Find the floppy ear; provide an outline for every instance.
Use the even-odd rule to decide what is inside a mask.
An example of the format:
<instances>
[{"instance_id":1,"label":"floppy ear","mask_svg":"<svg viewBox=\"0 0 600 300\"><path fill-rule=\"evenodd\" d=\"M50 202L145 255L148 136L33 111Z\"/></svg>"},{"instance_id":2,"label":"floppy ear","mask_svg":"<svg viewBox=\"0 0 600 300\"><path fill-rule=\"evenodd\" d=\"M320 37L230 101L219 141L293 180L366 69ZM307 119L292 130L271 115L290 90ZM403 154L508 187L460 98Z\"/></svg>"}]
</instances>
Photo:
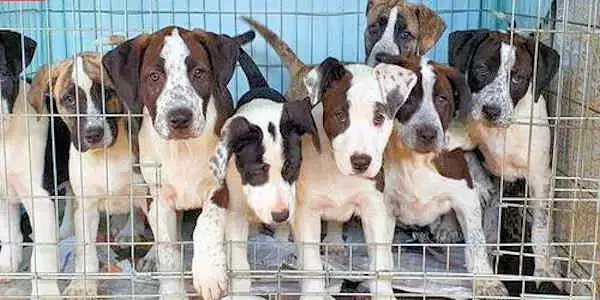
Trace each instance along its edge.
<instances>
[{"instance_id":1,"label":"floppy ear","mask_svg":"<svg viewBox=\"0 0 600 300\"><path fill-rule=\"evenodd\" d=\"M44 111L44 107L46 99L48 98L51 91L51 87L50 85L55 83L56 77L57 76L53 76L52 68L46 66L39 67L28 92L27 96L30 103L35 109L36 113L40 114ZM38 115L38 120L40 118Z\"/></svg>"},{"instance_id":2,"label":"floppy ear","mask_svg":"<svg viewBox=\"0 0 600 300\"><path fill-rule=\"evenodd\" d=\"M449 55L448 57L450 65L456 68L462 73L466 73L470 65L472 57L475 55L477 48L481 45L483 41L489 37L490 31L484 29L482 30L476 30L456 31L451 33L449 37Z\"/></svg>"},{"instance_id":3,"label":"floppy ear","mask_svg":"<svg viewBox=\"0 0 600 300\"><path fill-rule=\"evenodd\" d=\"M233 75L239 53L240 45L233 39L226 35L221 35L200 30L195 30L194 34L202 39L204 43L202 43L209 53L211 64L217 81L221 87L226 87Z\"/></svg>"},{"instance_id":4,"label":"floppy ear","mask_svg":"<svg viewBox=\"0 0 600 300\"><path fill-rule=\"evenodd\" d=\"M419 34L418 41L419 53L422 55L428 52L436 43L442 35L446 28L446 25L442 18L438 15L432 10L424 5L420 4L415 6L415 13L417 17L419 26Z\"/></svg>"},{"instance_id":5,"label":"floppy ear","mask_svg":"<svg viewBox=\"0 0 600 300\"><path fill-rule=\"evenodd\" d=\"M332 57L328 57L317 67L312 69L304 78L304 82L308 91L311 100L311 104L314 105L321 101L322 95L331 89L335 89L346 83L350 80L352 75L348 72L340 61Z\"/></svg>"},{"instance_id":6,"label":"floppy ear","mask_svg":"<svg viewBox=\"0 0 600 300\"><path fill-rule=\"evenodd\" d=\"M454 117L462 118L466 116L469 111L472 104L472 94L463 74L459 72L456 68L445 66L438 65L439 70L445 74L449 81L452 86L453 91L454 111Z\"/></svg>"},{"instance_id":7,"label":"floppy ear","mask_svg":"<svg viewBox=\"0 0 600 300\"><path fill-rule=\"evenodd\" d=\"M393 119L401 106L405 103L417 81L417 76L413 71L396 65L381 63L376 66L373 70L373 72L379 84L383 97L387 100L388 111L390 119Z\"/></svg>"},{"instance_id":8,"label":"floppy ear","mask_svg":"<svg viewBox=\"0 0 600 300\"><path fill-rule=\"evenodd\" d=\"M141 60L144 54L149 41L149 35L140 35L121 44L104 55L102 59L102 63L119 96L122 100L129 111L133 113L141 113L143 108L142 103L137 96L140 79L140 73Z\"/></svg>"},{"instance_id":9,"label":"floppy ear","mask_svg":"<svg viewBox=\"0 0 600 300\"><path fill-rule=\"evenodd\" d=\"M19 75L23 70L23 63L25 67L29 66L33 58L37 44L34 40L17 32L9 31L0 31L0 43L4 44L6 59L5 63L14 73L14 75ZM0 63L2 63L1 58L0 59Z\"/></svg>"},{"instance_id":10,"label":"floppy ear","mask_svg":"<svg viewBox=\"0 0 600 300\"><path fill-rule=\"evenodd\" d=\"M545 89L550 83L559 68L560 57L556 50L540 42L539 42L537 66L537 70L533 70L536 75L536 85L534 91L534 102L538 101L541 95L541 91ZM535 37L527 38L527 47L533 57L535 57L535 52L536 44Z\"/></svg>"},{"instance_id":11,"label":"floppy ear","mask_svg":"<svg viewBox=\"0 0 600 300\"><path fill-rule=\"evenodd\" d=\"M369 12L376 4L383 3L384 3L388 0L368 0L366 11L367 16ZM400 1L398 2L402 2L404 1Z\"/></svg>"},{"instance_id":12,"label":"floppy ear","mask_svg":"<svg viewBox=\"0 0 600 300\"><path fill-rule=\"evenodd\" d=\"M281 121L281 131L285 133L286 132L295 131L300 136L307 133L312 135L312 140L314 145L318 152L320 152L320 141L316 124L312 115L312 106L309 98L308 97L302 100L292 101L284 103Z\"/></svg>"}]
</instances>

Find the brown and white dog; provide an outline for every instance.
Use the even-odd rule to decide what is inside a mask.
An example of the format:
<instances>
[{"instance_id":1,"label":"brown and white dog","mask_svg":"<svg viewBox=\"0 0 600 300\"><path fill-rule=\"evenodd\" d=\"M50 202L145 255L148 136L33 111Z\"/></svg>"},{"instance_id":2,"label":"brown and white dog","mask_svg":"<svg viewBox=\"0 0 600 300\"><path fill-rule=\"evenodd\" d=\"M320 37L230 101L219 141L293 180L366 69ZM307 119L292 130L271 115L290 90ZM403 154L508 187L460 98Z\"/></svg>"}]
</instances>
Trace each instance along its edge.
<instances>
[{"instance_id":1,"label":"brown and white dog","mask_svg":"<svg viewBox=\"0 0 600 300\"><path fill-rule=\"evenodd\" d=\"M320 149L317 130L311 111L311 105L308 98L295 101L287 101L283 95L270 87L251 58L242 49L239 60L249 82L250 90L239 99L234 115L225 123L215 155L211 159L211 169L218 181L224 184L226 179L230 200L227 207L218 212L215 208L211 209L206 206L203 214L199 217L199 221L208 224L203 228L212 233L195 236L194 241L197 250L194 263L201 264L209 257L219 257L223 259L222 268L217 269L202 267L203 272L194 278L197 290L201 290L204 299L218 299L221 293L226 292L227 280L225 258L226 249L222 247L224 237L229 241L240 242L231 245L231 269L236 270L249 270L247 246L249 223L278 224L293 221L296 204L296 184L303 162L301 140L302 136L307 133L312 135L315 149ZM233 277L231 280L233 293L250 292L250 281ZM225 236L219 234L216 239L212 238L214 232L225 232ZM219 228L210 228L211 225L219 225Z\"/></svg>"},{"instance_id":2,"label":"brown and white dog","mask_svg":"<svg viewBox=\"0 0 600 300\"><path fill-rule=\"evenodd\" d=\"M435 44L441 36L446 28L446 24L441 17L437 15L434 11L424 5L409 3L403 0L368 0L366 13L367 17L367 27L364 34L365 41L366 61L368 65L373 66L377 64L376 57L378 53L384 53L392 55L425 55Z\"/></svg>"},{"instance_id":3,"label":"brown and white dog","mask_svg":"<svg viewBox=\"0 0 600 300\"><path fill-rule=\"evenodd\" d=\"M96 251L96 239L101 211L111 214L124 214L129 212L131 207L139 207L143 211L147 210L146 200L147 188L138 168L132 165L137 162L137 138L128 138L130 134L127 115L122 104L107 76L103 72L100 53L81 53L72 58L65 59L50 68L44 67L39 69L32 86L32 97L44 97L49 93L55 101L57 112L68 126L71 136L69 167L70 180L77 202L75 213L75 232L78 244L76 254L76 273L98 273L99 263ZM97 284L95 280L73 279L64 294L71 296L81 298L97 295ZM130 196L134 202L132 206ZM130 119L135 122L135 118Z\"/></svg>"},{"instance_id":4,"label":"brown and white dog","mask_svg":"<svg viewBox=\"0 0 600 300\"><path fill-rule=\"evenodd\" d=\"M485 247L485 236L482 226L482 211L479 194L474 187L462 149L449 152L444 150L446 145L446 133L450 124L458 115L458 111L470 102L470 91L461 73L452 67L443 66L423 58L415 57L407 60L403 58L378 55L378 59L385 63L397 63L417 73L418 81L405 104L401 107L396 116L395 130L389 143L385 158L385 192L393 208L393 214L402 224L422 226L430 224L440 216L454 209L466 241L465 254L467 269L476 275L492 275L493 271ZM506 296L507 292L503 284L497 280L483 280L475 281L475 296Z\"/></svg>"},{"instance_id":5,"label":"brown and white dog","mask_svg":"<svg viewBox=\"0 0 600 300\"><path fill-rule=\"evenodd\" d=\"M0 34L0 79L2 83L0 89L0 134L4 143L0 150L0 169L7 171L0 173L0 191L3 196L0 202L0 240L2 244L0 251L0 273L16 272L22 257L23 238L20 225L19 205L23 204L32 222L35 245L31 260L31 272L39 272L40 279L32 280L32 298L60 297L60 292L55 279L44 279L44 273L55 273L59 271L57 245L57 228L54 203L51 201L49 193L43 188L43 179L45 155L49 124L49 117L36 115L49 113L44 103L30 97L29 85L19 77L21 73L31 62L36 48L36 42L30 38L15 32L2 30Z\"/></svg>"},{"instance_id":6,"label":"brown and white dog","mask_svg":"<svg viewBox=\"0 0 600 300\"><path fill-rule=\"evenodd\" d=\"M560 57L555 50L541 43L536 43L535 37L525 37L515 34L484 30L455 31L450 35L449 52L450 63L464 73L472 93L472 102L467 112L467 130L455 135L451 147L459 147L466 149L477 147L483 154L485 167L496 176L500 176L507 183L525 179L529 188L529 203L533 208L533 223L531 227L531 240L535 257L535 269L532 275L539 277L560 278L557 261L552 261L553 248L548 244L552 241L548 221L548 212L549 186L551 181L550 158L550 143L551 139L546 100L541 93L550 83L558 69ZM520 233L522 224L508 224ZM554 284L561 290L561 282L555 280ZM519 237L517 242L526 242Z\"/></svg>"},{"instance_id":7,"label":"brown and white dog","mask_svg":"<svg viewBox=\"0 0 600 300\"><path fill-rule=\"evenodd\" d=\"M303 162L298 181L297 207L292 223L292 228L303 268L308 271L323 271L319 248L321 232L321 220L344 222L356 215L361 217L367 243L378 246L368 247L372 270L383 271L392 269L391 244L394 228L392 219L384 217L391 212L384 201L383 188L383 154L392 129L393 119L399 107L403 104L416 81L416 76L412 71L393 65L381 64L374 68L360 64L344 65L334 58L328 58L317 67L305 66L288 46L266 27L254 21L245 19L276 48L292 77L291 88L287 91L289 99L302 99L308 95L314 107L312 113L317 125L320 141L327 141L320 153L308 141L302 143ZM302 280L302 291L307 298L316 297L322 299L325 292L324 280L312 278ZM371 282L371 291L377 298L393 298L390 279L383 276ZM377 79L386 74L386 81ZM305 88L299 88L303 82Z\"/></svg>"},{"instance_id":8,"label":"brown and white dog","mask_svg":"<svg viewBox=\"0 0 600 300\"><path fill-rule=\"evenodd\" d=\"M120 97L131 111L145 113L139 133L140 160L143 177L149 186L151 195L155 200L150 205L148 218L154 234L157 250L157 269L161 272L175 272L174 277L161 279L161 294L165 297L185 299L183 281L180 277L182 270L180 246L178 242L177 211L200 208L208 199L210 192L216 184L208 168L209 160L219 140L218 136L225 121L233 113L233 104L227 85L233 74L239 51L238 42L230 37L200 30L191 31L178 27L170 26L153 33L141 35L125 42L103 56L103 63ZM206 233L201 226L196 226L194 235ZM197 274L203 270L193 268L192 273Z\"/></svg>"}]
</instances>

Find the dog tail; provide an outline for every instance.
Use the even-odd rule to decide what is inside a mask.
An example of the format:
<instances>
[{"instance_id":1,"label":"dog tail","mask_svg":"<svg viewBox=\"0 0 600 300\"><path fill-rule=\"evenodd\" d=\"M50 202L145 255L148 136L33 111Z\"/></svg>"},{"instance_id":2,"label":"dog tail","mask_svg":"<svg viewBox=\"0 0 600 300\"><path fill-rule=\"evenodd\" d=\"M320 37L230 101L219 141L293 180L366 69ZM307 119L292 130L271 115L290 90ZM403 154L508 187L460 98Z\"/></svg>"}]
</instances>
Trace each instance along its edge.
<instances>
[{"instance_id":1,"label":"dog tail","mask_svg":"<svg viewBox=\"0 0 600 300\"><path fill-rule=\"evenodd\" d=\"M304 67L304 63L300 60L290 47L275 33L260 23L248 17L242 17L244 21L248 23L252 28L259 32L277 53L279 55L283 64L287 69L291 76L297 73Z\"/></svg>"},{"instance_id":2,"label":"dog tail","mask_svg":"<svg viewBox=\"0 0 600 300\"><path fill-rule=\"evenodd\" d=\"M266 80L255 63L252 59L244 50L240 48L240 54L238 60L247 79L250 89L263 88L269 88L268 84Z\"/></svg>"},{"instance_id":3,"label":"dog tail","mask_svg":"<svg viewBox=\"0 0 600 300\"><path fill-rule=\"evenodd\" d=\"M254 31L252 30L248 30L248 31L239 35L233 37L234 41L235 41L241 46L253 41L255 37L256 36Z\"/></svg>"}]
</instances>

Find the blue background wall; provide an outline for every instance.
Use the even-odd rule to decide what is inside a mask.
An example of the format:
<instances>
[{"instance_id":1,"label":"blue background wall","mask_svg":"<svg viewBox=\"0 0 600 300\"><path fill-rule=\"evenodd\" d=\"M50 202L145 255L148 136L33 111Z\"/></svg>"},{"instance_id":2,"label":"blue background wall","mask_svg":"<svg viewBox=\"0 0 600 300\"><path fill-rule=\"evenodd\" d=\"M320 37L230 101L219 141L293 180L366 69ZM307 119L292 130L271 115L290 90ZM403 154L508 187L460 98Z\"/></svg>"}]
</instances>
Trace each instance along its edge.
<instances>
[{"instance_id":1,"label":"blue background wall","mask_svg":"<svg viewBox=\"0 0 600 300\"><path fill-rule=\"evenodd\" d=\"M367 0L149 0L49 0L41 3L0 3L0 24L1 28L21 31L39 42L35 60L28 70L31 75L39 65L52 63L81 51L106 51L110 48L97 41L114 33L131 37L143 32L151 32L171 24L192 28L200 27L212 31L233 35L249 29L239 16L251 16L265 24L283 37L306 63L318 63L328 56L333 56L343 60L360 62L364 60L364 47L363 34L365 26L365 11ZM412 0L432 7L446 22L448 27L443 37L429 56L441 62L446 62L447 36L451 31L470 28L506 28L508 24L494 16L494 12L514 13L519 28L535 28L538 15L545 17L551 0L468 0ZM277 56L260 37L251 45L251 54L260 66L274 88L285 89L288 83L288 77ZM245 79L239 71L232 81L231 87L235 97L247 87Z\"/></svg>"}]
</instances>

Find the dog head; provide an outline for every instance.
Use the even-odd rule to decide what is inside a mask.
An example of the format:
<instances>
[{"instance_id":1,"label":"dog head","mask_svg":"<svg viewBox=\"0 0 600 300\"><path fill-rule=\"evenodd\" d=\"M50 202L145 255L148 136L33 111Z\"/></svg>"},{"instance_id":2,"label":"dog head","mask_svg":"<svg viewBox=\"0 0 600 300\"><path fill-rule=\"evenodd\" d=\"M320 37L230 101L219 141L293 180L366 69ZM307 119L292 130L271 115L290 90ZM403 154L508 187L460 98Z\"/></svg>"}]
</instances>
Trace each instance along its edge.
<instances>
[{"instance_id":1,"label":"dog head","mask_svg":"<svg viewBox=\"0 0 600 300\"><path fill-rule=\"evenodd\" d=\"M0 30L0 114L8 114L12 113L19 90L19 76L25 67L29 66L33 58L36 47L36 42L30 38L22 35L16 32L5 30ZM39 107L35 107L37 112L40 113L44 110L37 110Z\"/></svg>"},{"instance_id":2,"label":"dog head","mask_svg":"<svg viewBox=\"0 0 600 300\"><path fill-rule=\"evenodd\" d=\"M226 87L233 74L239 49L238 44L229 37L199 30L190 31L179 27L170 26L149 35L141 35L125 42L107 53L103 59L103 63L116 87L117 92L129 109L134 112L142 112L144 108L148 111L155 131L164 139L191 139L199 137L207 126L217 134L225 120L232 114L233 106L230 94Z\"/></svg>"},{"instance_id":3,"label":"dog head","mask_svg":"<svg viewBox=\"0 0 600 300\"><path fill-rule=\"evenodd\" d=\"M468 116L473 120L482 122L490 126L508 126L513 115L514 109L520 100L528 96L533 98L537 103L543 89L548 86L558 68L559 60L558 52L540 42L537 48L537 64L534 59L536 52L536 43L534 37L524 37L514 34L511 43L511 34L486 30L455 31L450 35L449 48L449 60L451 64L465 74L467 82L472 92L472 101ZM533 82L534 74L537 74L534 87Z\"/></svg>"},{"instance_id":4,"label":"dog head","mask_svg":"<svg viewBox=\"0 0 600 300\"><path fill-rule=\"evenodd\" d=\"M445 133L451 121L459 115L459 109L470 101L471 94L462 74L457 70L451 67L441 65L430 61L426 57L421 58L414 56L406 59L399 56L386 56L379 55L380 61L387 63L395 63L415 72L418 79L406 102L398 111L396 115L396 128L403 146L420 153L440 152L445 147Z\"/></svg>"},{"instance_id":5,"label":"dog head","mask_svg":"<svg viewBox=\"0 0 600 300\"><path fill-rule=\"evenodd\" d=\"M328 58L319 65L309 72L304 80L313 105L322 103L323 119L323 126L332 148L337 166L341 173L347 175L356 175L372 178L378 174L382 165L383 153L392 130L394 117L399 107L404 103L416 81L416 77L413 72L402 67L385 64L380 64L374 68L364 65L343 65L337 60L333 58Z\"/></svg>"},{"instance_id":6,"label":"dog head","mask_svg":"<svg viewBox=\"0 0 600 300\"><path fill-rule=\"evenodd\" d=\"M43 103L50 94L56 104L57 112L69 128L73 145L81 152L112 146L116 140L118 132L117 121L119 117L113 115L124 113L124 109L122 103L117 96L113 86L108 77L102 70L101 63L101 53L82 53L64 60L51 67L41 67L34 78L29 95L34 103Z\"/></svg>"},{"instance_id":7,"label":"dog head","mask_svg":"<svg viewBox=\"0 0 600 300\"><path fill-rule=\"evenodd\" d=\"M270 224L288 221L293 215L296 204L296 188L295 184L298 178L302 160L301 143L301 137L306 133L313 135L313 141L318 150L319 146L317 130L311 114L311 106L308 99L283 103L264 98L258 97L238 108L236 112L223 126L220 143L217 147L216 153L211 159L211 168L215 177L223 181L230 156L235 157L235 165L240 175L243 189L248 204L263 223Z\"/></svg>"},{"instance_id":8,"label":"dog head","mask_svg":"<svg viewBox=\"0 0 600 300\"><path fill-rule=\"evenodd\" d=\"M417 4L407 3L403 0L369 0L367 8L367 27L365 31L365 44L367 64L373 66L377 64L376 55L379 53L384 53L403 56L413 54L423 55L428 52L442 35L446 27L445 22L433 11L427 7L421 4Z\"/></svg>"}]
</instances>

